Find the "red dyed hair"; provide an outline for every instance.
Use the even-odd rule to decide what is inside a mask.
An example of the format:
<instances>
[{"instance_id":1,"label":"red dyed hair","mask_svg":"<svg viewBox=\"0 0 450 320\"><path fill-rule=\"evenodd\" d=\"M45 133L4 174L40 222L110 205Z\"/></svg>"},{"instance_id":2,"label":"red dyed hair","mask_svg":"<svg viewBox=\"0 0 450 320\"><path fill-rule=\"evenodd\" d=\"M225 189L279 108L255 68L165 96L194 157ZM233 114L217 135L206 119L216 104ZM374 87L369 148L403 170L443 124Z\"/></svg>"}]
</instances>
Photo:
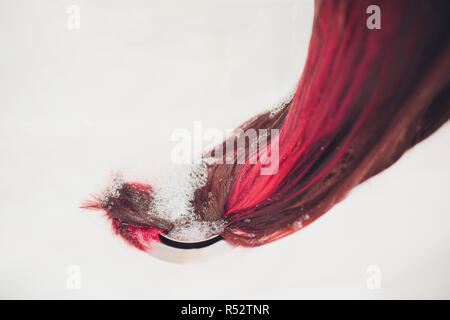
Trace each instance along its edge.
<instances>
[{"instance_id":1,"label":"red dyed hair","mask_svg":"<svg viewBox=\"0 0 450 320\"><path fill-rule=\"evenodd\" d=\"M407 150L428 136L449 119L450 113L449 85L450 65L450 1L404 0L350 1L316 0L315 16L307 61L294 98L283 110L274 116L267 112L243 124L239 129L280 129L277 137L268 137L279 144L279 172L273 175L260 175L261 164L213 164L208 166L208 178L205 186L195 192L193 203L198 213L204 221L225 219L227 225L221 236L233 244L245 246L258 246L285 236L311 223L344 198L352 188L393 164ZM151 202L151 188L125 183L122 199L114 202L99 201L89 207L105 210L113 219L120 234L132 244L134 228L148 229L152 235L169 232L174 225L152 216L145 204ZM381 8L381 29L369 30L366 25L368 6L374 4Z\"/></svg>"}]
</instances>

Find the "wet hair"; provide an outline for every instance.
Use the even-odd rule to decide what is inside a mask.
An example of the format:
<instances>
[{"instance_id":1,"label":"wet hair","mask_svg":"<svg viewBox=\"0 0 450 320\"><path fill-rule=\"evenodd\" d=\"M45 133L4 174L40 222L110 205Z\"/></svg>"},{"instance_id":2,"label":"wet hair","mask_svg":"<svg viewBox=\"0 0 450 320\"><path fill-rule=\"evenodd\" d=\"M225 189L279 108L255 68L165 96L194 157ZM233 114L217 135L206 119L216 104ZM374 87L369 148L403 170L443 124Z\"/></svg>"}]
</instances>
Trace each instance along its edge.
<instances>
[{"instance_id":1,"label":"wet hair","mask_svg":"<svg viewBox=\"0 0 450 320\"><path fill-rule=\"evenodd\" d=\"M237 129L278 129L278 135L268 135L268 148L276 143L279 151L278 172L270 175L260 174L264 164L260 159L255 163L212 163L207 166L207 179L205 185L195 191L192 204L202 221L226 221L221 236L232 244L249 247L262 245L293 233L313 222L345 197L354 187L392 165L409 149L430 135L448 120L450 115L450 30L450 1L403 0L351 1L316 0L313 28L307 60L293 100L276 113L268 111L251 119ZM115 231L130 243L142 249L142 234L156 240L159 233L166 234L173 228L173 223L151 213L152 190L150 186L134 183L124 183L117 190L121 197L99 198L86 204L87 208L104 210L113 221ZM366 10L373 3L381 9L381 29L369 29L366 24L369 16ZM261 148L253 155L246 144L247 159L253 156L261 159ZM227 151L222 157L237 157L236 150ZM235 140L238 136L232 135L223 144ZM214 154L214 150L207 150L207 154Z\"/></svg>"}]
</instances>

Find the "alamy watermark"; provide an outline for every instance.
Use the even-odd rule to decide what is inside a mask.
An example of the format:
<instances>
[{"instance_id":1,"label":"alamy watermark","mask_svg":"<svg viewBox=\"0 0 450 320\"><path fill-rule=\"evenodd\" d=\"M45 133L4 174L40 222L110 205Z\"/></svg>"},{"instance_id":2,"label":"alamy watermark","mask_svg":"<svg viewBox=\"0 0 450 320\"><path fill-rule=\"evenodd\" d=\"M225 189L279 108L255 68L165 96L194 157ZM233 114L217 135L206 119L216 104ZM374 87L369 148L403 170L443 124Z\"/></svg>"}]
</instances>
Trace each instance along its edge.
<instances>
[{"instance_id":1,"label":"alamy watermark","mask_svg":"<svg viewBox=\"0 0 450 320\"><path fill-rule=\"evenodd\" d=\"M71 5L66 8L67 19L66 17L66 26L68 30L77 30L81 29L81 9L79 6L75 5Z\"/></svg>"},{"instance_id":2,"label":"alamy watermark","mask_svg":"<svg viewBox=\"0 0 450 320\"><path fill-rule=\"evenodd\" d=\"M381 288L381 268L377 265L369 265L366 270L367 277L366 280L366 285L369 290L380 290Z\"/></svg>"},{"instance_id":3,"label":"alamy watermark","mask_svg":"<svg viewBox=\"0 0 450 320\"><path fill-rule=\"evenodd\" d=\"M371 5L367 7L366 12L366 13L371 15L366 19L366 25L369 30L380 29L381 29L381 10L379 6L375 5Z\"/></svg>"},{"instance_id":4,"label":"alamy watermark","mask_svg":"<svg viewBox=\"0 0 450 320\"><path fill-rule=\"evenodd\" d=\"M81 287L81 270L80 266L76 265L72 265L67 267L66 272L68 275L66 279L66 286L68 290L79 290Z\"/></svg>"},{"instance_id":5,"label":"alamy watermark","mask_svg":"<svg viewBox=\"0 0 450 320\"><path fill-rule=\"evenodd\" d=\"M204 129L200 121L195 121L193 125L194 127L192 131L185 129L177 129L172 132L171 141L176 143L172 149L171 156L172 163L181 164L201 163L206 159L215 163L222 164L261 164L260 174L264 175L273 175L277 173L279 168L279 129L255 129L251 128L246 130L238 129L234 131L228 130L224 132L218 129ZM210 152L202 153L203 150L211 150ZM213 140L217 143L214 145L210 144Z\"/></svg>"}]
</instances>

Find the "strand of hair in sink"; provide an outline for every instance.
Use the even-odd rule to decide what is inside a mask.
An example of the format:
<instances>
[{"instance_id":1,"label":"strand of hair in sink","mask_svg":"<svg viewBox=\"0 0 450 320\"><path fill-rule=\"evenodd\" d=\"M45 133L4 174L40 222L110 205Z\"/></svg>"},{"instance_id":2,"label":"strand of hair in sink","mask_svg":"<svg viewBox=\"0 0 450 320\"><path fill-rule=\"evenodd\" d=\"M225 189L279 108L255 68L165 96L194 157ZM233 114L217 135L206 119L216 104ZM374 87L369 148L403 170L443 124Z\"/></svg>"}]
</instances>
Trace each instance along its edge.
<instances>
[{"instance_id":1,"label":"strand of hair in sink","mask_svg":"<svg viewBox=\"0 0 450 320\"><path fill-rule=\"evenodd\" d=\"M213 162L206 166L207 178L203 185L195 190L192 203L202 221L225 221L226 225L221 234L226 241L239 246L258 246L278 239L299 230L317 219L345 197L354 187L390 166L410 148L430 135L449 119L450 115L450 38L450 1L389 0L367 1L319 1L315 1L315 15L307 60L293 100L284 108L258 115L238 128L240 132L255 129L278 130L277 134L267 136L267 145L253 153L249 145L245 146L245 158L258 161L243 163ZM128 242L141 249L147 249L146 243L156 239L158 234L170 232L174 226L172 222L152 213L152 188L145 184L123 183L112 189L119 194L95 199L84 206L88 208L104 210L112 220L116 232ZM381 28L369 28L367 9L374 5L381 11ZM234 143L238 136L233 135L221 144L224 150L223 159L237 159L237 151L225 149L227 143ZM260 174L266 169L275 149L278 155L275 170L268 174ZM214 150L208 154L215 156Z\"/></svg>"}]
</instances>

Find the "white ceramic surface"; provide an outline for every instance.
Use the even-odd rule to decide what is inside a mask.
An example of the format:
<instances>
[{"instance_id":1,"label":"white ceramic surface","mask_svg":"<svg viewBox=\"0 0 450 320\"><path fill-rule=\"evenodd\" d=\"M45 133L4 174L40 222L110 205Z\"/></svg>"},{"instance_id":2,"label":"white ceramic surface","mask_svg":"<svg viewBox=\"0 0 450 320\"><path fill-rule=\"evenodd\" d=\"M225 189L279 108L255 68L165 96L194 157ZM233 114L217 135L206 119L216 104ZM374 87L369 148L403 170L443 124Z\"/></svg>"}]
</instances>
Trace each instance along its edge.
<instances>
[{"instance_id":1,"label":"white ceramic surface","mask_svg":"<svg viewBox=\"0 0 450 320\"><path fill-rule=\"evenodd\" d=\"M238 248L225 252L211 245L215 258L196 264L169 263L133 249L113 235L107 222L100 214L79 210L78 205L91 193L100 191L109 181L111 171L120 170L129 178L151 183L160 171L170 166L171 134L177 128L191 129L194 121L199 120L210 128L230 129L275 103L295 86L305 60L313 13L312 1L280 0L191 0L187 1L49 0L0 0L0 298L220 298L224 299L295 298L450 298L450 203L448 199L450 187L450 125L446 126L412 150L388 170L353 190L348 198L306 229L274 243L254 249ZM67 10L72 4L81 8L81 29L67 29ZM369 286L375 270L380 280L380 289Z\"/></svg>"}]
</instances>

